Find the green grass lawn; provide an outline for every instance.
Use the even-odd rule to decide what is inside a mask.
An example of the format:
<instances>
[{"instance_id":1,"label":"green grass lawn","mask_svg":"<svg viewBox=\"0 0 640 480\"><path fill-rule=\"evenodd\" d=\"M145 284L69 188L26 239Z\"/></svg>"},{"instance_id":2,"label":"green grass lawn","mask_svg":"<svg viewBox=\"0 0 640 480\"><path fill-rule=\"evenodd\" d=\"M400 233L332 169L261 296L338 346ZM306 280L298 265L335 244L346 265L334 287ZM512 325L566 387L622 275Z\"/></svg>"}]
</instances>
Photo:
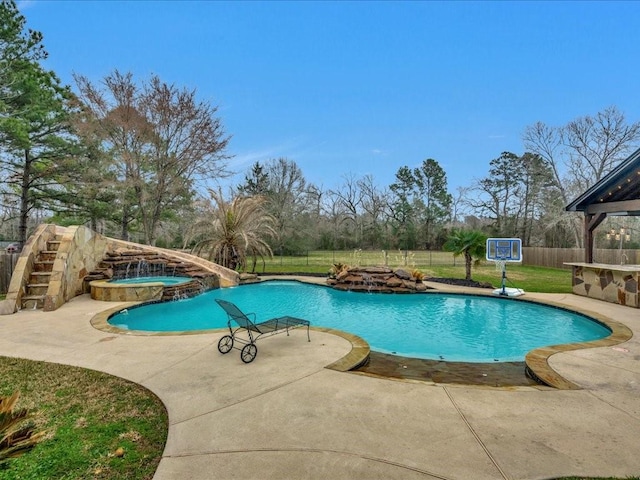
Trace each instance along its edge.
<instances>
[{"instance_id":1,"label":"green grass lawn","mask_svg":"<svg viewBox=\"0 0 640 480\"><path fill-rule=\"evenodd\" d=\"M448 252L411 252L405 256L403 252L390 252L385 255L378 251L313 251L304 256L276 256L263 264L259 262L256 267L257 273L299 273L326 274L334 263L342 263L354 266L384 265L386 259L386 265L394 268L419 269L428 277L445 277L463 279L465 275L464 261L461 257L455 258ZM507 265L507 285L533 292L562 293L571 293L571 270L529 266L515 263ZM472 279L481 282L489 282L497 288L501 286L501 272L496 270L494 263L484 261L477 267L472 267Z\"/></svg>"},{"instance_id":2,"label":"green grass lawn","mask_svg":"<svg viewBox=\"0 0 640 480\"><path fill-rule=\"evenodd\" d=\"M129 479L136 480L151 479L161 458L167 436L168 420L164 406L156 396L139 385L96 371L50 363L4 357L0 357L0 396L8 396L16 390L21 391L17 408L27 408L34 415L33 419L38 431L46 431L45 438L33 449L0 467L0 478L9 480L74 479ZM122 456L116 455L119 447L124 451Z\"/></svg>"}]
</instances>

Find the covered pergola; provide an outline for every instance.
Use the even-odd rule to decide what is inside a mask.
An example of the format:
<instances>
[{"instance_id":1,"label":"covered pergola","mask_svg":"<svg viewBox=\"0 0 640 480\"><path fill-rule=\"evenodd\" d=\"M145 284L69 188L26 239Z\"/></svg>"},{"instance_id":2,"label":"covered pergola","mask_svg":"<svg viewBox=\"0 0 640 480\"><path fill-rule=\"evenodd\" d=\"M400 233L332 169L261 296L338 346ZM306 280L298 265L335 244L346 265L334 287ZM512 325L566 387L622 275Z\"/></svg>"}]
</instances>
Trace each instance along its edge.
<instances>
[{"instance_id":1,"label":"covered pergola","mask_svg":"<svg viewBox=\"0 0 640 480\"><path fill-rule=\"evenodd\" d=\"M594 231L604 220L608 216L640 216L640 149L638 149L598 182L566 207L566 211L577 212L584 212L584 224L583 231L584 239L585 263L593 263Z\"/></svg>"}]
</instances>

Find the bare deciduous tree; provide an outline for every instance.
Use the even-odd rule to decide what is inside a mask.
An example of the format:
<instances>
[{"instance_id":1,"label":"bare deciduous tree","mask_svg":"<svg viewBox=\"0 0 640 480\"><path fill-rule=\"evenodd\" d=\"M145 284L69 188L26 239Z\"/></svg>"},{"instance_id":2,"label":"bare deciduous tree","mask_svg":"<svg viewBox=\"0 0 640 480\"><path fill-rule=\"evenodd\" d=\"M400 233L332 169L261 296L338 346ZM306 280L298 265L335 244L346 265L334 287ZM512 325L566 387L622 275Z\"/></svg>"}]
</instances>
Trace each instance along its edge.
<instances>
[{"instance_id":1,"label":"bare deciduous tree","mask_svg":"<svg viewBox=\"0 0 640 480\"><path fill-rule=\"evenodd\" d=\"M576 246L582 246L582 240L580 219L563 211L564 206L597 182L637 147L640 140L640 122L628 124L623 114L614 105L592 116L579 117L564 126L554 127L538 122L526 128L523 137L525 148L541 157L553 174L553 183L562 202L553 202L561 208L547 216L547 228L555 228L561 226L572 231Z\"/></svg>"},{"instance_id":2,"label":"bare deciduous tree","mask_svg":"<svg viewBox=\"0 0 640 480\"><path fill-rule=\"evenodd\" d=\"M368 236L371 246L378 246L382 239L382 225L384 225L385 215L387 211L387 203L386 199L389 195L388 191L379 189L376 185L372 175L367 175L358 181L358 186L361 192L362 200L362 209L364 213L362 221L365 229L369 234Z\"/></svg>"},{"instance_id":3,"label":"bare deciduous tree","mask_svg":"<svg viewBox=\"0 0 640 480\"><path fill-rule=\"evenodd\" d=\"M353 238L355 244L359 244L362 236L360 218L361 220L361 214L362 194L358 182L353 172L343 176L344 182L337 189L332 192L338 200L341 205L341 209L345 214L345 218L351 222L352 227L350 234Z\"/></svg>"},{"instance_id":4,"label":"bare deciduous tree","mask_svg":"<svg viewBox=\"0 0 640 480\"><path fill-rule=\"evenodd\" d=\"M317 192L306 180L302 171L295 161L284 158L269 160L264 166L263 172L266 176L263 187L266 191L267 203L267 211L276 218L275 228L277 235L274 240L278 242L278 252L301 250L304 237L303 232L308 229L307 219L310 212L314 210L313 206Z\"/></svg>"},{"instance_id":5,"label":"bare deciduous tree","mask_svg":"<svg viewBox=\"0 0 640 480\"><path fill-rule=\"evenodd\" d=\"M624 116L616 107L611 106L593 116L584 116L570 122L562 129L563 144L568 148L568 160L569 172L576 180L576 186L581 192L585 191L615 167L615 165L625 158L637 144L640 139L640 122L628 125Z\"/></svg>"},{"instance_id":6,"label":"bare deciduous tree","mask_svg":"<svg viewBox=\"0 0 640 480\"><path fill-rule=\"evenodd\" d=\"M146 243L153 244L156 238L156 232L163 215L191 199L195 183L202 180L219 178L228 174L225 162L228 158L225 152L229 139L225 134L221 121L217 116L217 108L209 103L197 100L195 90L181 89L163 82L155 75L140 86L134 82L132 73L122 74L116 70L104 79L101 87L94 86L85 76L76 75L75 78L81 99L87 111L93 115L93 133L99 135L103 146L110 155L111 167L116 171L120 189L122 236L127 238L130 224L134 219L141 223Z\"/></svg>"}]
</instances>

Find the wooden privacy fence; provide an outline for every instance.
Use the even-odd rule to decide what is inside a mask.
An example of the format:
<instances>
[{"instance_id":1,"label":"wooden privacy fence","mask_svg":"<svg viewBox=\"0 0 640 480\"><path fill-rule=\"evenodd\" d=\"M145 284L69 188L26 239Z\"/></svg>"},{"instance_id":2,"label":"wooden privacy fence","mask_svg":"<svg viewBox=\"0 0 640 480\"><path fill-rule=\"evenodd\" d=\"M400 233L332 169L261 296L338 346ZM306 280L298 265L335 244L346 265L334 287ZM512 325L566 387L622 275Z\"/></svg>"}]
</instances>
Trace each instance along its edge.
<instances>
[{"instance_id":1,"label":"wooden privacy fence","mask_svg":"<svg viewBox=\"0 0 640 480\"><path fill-rule=\"evenodd\" d=\"M9 254L2 252L0 255L0 294L6 294L8 290L12 274L15 268L15 266L19 257L19 253Z\"/></svg>"},{"instance_id":2,"label":"wooden privacy fence","mask_svg":"<svg viewBox=\"0 0 640 480\"><path fill-rule=\"evenodd\" d=\"M566 262L584 262L584 249L580 248L556 248L534 247L523 247L523 265L530 265L557 268L571 268L563 265ZM640 250L598 249L594 249L594 263L599 263L617 265L622 263L636 265L640 264Z\"/></svg>"}]
</instances>

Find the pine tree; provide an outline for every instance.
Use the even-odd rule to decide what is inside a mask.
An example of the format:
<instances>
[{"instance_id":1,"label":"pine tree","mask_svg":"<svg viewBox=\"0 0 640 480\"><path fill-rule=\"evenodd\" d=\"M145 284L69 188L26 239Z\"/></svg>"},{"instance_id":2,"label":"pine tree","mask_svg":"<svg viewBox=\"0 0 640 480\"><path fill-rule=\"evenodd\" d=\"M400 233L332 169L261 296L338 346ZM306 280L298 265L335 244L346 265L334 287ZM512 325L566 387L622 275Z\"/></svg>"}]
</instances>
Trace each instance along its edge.
<instances>
[{"instance_id":1,"label":"pine tree","mask_svg":"<svg viewBox=\"0 0 640 480\"><path fill-rule=\"evenodd\" d=\"M79 151L69 122L70 114L69 102L71 95L69 88L62 85L55 73L44 69L40 63L48 56L42 44L42 34L26 29L26 18L21 15L14 1L2 1L0 5L0 103L0 162L3 176L4 196L10 203L19 205L19 241L22 245L26 240L30 212L36 208L53 208L60 202L64 202L67 195L63 185L68 182L73 170L73 157Z\"/></svg>"}]
</instances>

